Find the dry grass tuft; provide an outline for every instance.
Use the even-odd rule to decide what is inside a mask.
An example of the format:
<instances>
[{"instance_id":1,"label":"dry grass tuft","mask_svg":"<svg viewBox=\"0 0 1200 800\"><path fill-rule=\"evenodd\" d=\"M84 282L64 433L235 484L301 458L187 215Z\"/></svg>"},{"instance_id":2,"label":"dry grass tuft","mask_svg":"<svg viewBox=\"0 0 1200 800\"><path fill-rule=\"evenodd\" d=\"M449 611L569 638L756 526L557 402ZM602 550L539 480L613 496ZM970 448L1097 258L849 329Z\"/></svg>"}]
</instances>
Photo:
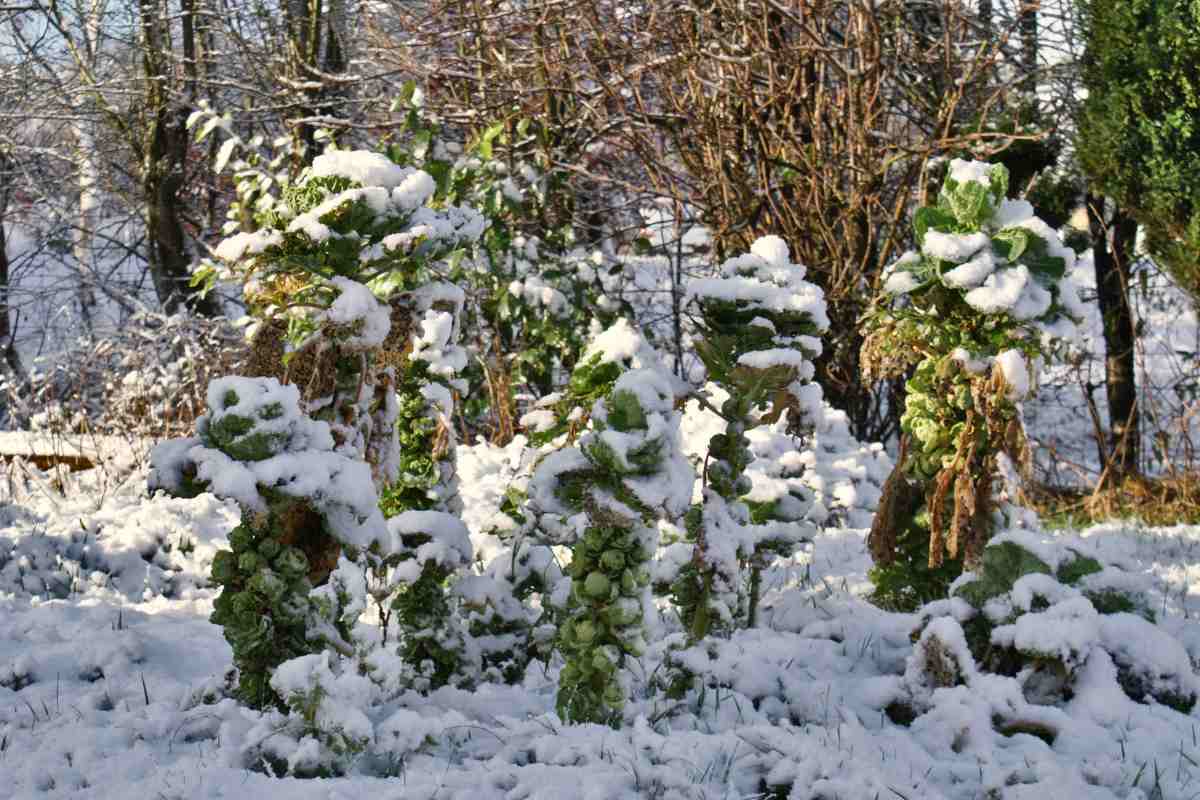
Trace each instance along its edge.
<instances>
[{"instance_id":1,"label":"dry grass tuft","mask_svg":"<svg viewBox=\"0 0 1200 800\"><path fill-rule=\"evenodd\" d=\"M1079 527L1120 519L1135 519L1150 526L1165 526L1179 524L1200 524L1200 472L1189 472L1157 477L1134 476L1111 480L1101 487L1094 489L1049 486L1044 484L1031 484L1025 491L1026 500L1035 509L1046 524L1052 527Z\"/></svg>"}]
</instances>

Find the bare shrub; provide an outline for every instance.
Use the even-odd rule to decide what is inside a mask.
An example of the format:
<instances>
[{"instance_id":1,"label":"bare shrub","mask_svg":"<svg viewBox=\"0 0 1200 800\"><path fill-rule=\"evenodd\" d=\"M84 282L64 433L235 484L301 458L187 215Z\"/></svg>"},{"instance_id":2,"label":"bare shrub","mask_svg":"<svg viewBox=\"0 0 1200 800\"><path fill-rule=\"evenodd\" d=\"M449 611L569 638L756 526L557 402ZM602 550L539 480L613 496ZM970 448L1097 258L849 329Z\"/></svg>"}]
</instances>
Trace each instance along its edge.
<instances>
[{"instance_id":1,"label":"bare shrub","mask_svg":"<svg viewBox=\"0 0 1200 800\"><path fill-rule=\"evenodd\" d=\"M191 435L196 418L205 411L205 389L212 378L238 372L247 352L243 335L226 320L142 312L132 317L127 324L105 337L81 338L58 355L33 361L25 377L7 373L0 376L0 427L63 436L104 436L144 442L140 450L161 439Z\"/></svg>"}]
</instances>

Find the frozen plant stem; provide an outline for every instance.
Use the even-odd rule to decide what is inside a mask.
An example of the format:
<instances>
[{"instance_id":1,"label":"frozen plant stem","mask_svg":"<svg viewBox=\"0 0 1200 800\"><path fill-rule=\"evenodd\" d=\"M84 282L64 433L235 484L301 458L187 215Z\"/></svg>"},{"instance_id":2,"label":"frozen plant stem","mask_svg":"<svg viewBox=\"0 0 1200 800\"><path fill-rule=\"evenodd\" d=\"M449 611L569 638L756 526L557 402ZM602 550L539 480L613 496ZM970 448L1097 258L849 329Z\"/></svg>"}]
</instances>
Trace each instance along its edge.
<instances>
[{"instance_id":1,"label":"frozen plant stem","mask_svg":"<svg viewBox=\"0 0 1200 800\"><path fill-rule=\"evenodd\" d=\"M693 556L672 583L672 592L694 644L718 627L726 631L738 624L755 625L763 569L770 553L789 554L803 537L802 529L769 504L753 508L743 499L753 487L746 471L753 459L746 432L758 425L786 419L789 431L800 432L819 407L820 391L808 384L814 372L811 360L821 352L818 336L828 327L822 291L804 280L805 267L792 263L786 242L772 235L755 241L749 253L725 261L718 277L693 282L690 292L699 310L697 352L708 370L709 380L730 394L718 412L725 422L725 431L710 438L702 505L689 511L685 530L694 544Z\"/></svg>"}]
</instances>

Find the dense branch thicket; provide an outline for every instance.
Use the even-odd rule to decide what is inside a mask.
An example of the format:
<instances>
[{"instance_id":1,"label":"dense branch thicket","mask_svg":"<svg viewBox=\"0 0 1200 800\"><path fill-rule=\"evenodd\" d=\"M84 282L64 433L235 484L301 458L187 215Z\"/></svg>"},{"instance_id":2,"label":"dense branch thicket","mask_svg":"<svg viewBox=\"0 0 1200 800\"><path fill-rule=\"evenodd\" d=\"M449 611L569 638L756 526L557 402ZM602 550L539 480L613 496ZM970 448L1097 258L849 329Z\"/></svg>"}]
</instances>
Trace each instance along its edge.
<instances>
[{"instance_id":1,"label":"dense branch thicket","mask_svg":"<svg viewBox=\"0 0 1200 800\"><path fill-rule=\"evenodd\" d=\"M546 124L550 135L518 143L576 179L576 219L595 230L600 192L626 214L608 221L608 232L628 223L630 206L654 197L671 199L679 219L695 217L710 228L718 252L735 252L768 232L782 237L828 295L834 338L818 365L819 381L849 412L855 434L875 440L893 433L897 417L859 376L855 325L882 267L908 244L910 233L902 221L911 203L925 195L933 157L958 153L989 154L1041 135L1018 124L1002 124L1021 104L1005 68L1017 20L989 19L987 28L973 9L957 2L921 3L824 2L792 7L770 2L718 2L681 7L655 2L630 12L602 2L536 3L500 12L470 0L442 0L430 15L405 20L418 34L392 57L427 80L430 107L473 128L483 118L534 115Z\"/></svg>"}]
</instances>

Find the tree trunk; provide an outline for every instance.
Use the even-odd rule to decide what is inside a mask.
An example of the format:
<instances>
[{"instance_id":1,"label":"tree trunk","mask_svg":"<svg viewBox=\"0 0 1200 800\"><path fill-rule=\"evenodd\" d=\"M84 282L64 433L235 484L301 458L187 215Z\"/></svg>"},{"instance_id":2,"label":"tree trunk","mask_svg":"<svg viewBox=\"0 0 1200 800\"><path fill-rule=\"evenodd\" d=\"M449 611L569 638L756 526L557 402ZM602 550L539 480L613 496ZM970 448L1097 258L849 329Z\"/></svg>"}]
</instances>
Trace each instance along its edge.
<instances>
[{"instance_id":1,"label":"tree trunk","mask_svg":"<svg viewBox=\"0 0 1200 800\"><path fill-rule=\"evenodd\" d=\"M1028 99L1031 117L1028 121L1035 122L1039 115L1037 95L1037 78L1039 45L1038 22L1038 13L1041 0L1022 0L1018 20L1018 24L1021 41L1021 56L1022 68L1026 75L1021 87L1030 95Z\"/></svg>"},{"instance_id":2,"label":"tree trunk","mask_svg":"<svg viewBox=\"0 0 1200 800\"><path fill-rule=\"evenodd\" d=\"M310 84L323 81L323 76L344 73L348 64L348 48L349 12L344 0L329 0L328 5L304 0L288 0L283 4L289 39L287 46L287 77L294 83ZM301 117L334 116L341 110L339 101L344 97L344 87L323 84L315 87L300 90L296 110ZM295 150L292 168L295 174L312 162L317 154L316 133L320 125L312 122L293 122L293 143Z\"/></svg>"},{"instance_id":3,"label":"tree trunk","mask_svg":"<svg viewBox=\"0 0 1200 800\"><path fill-rule=\"evenodd\" d=\"M146 211L148 264L158 298L166 314L175 313L185 305L200 314L214 317L220 311L212 296L200 298L190 286L190 256L180 210L181 203L179 194L184 182L184 165L189 144L189 134L186 127L187 108L173 109L167 86L172 71L166 55L170 49L170 34L158 16L159 9L154 0L139 0L141 19L146 112L142 190Z\"/></svg>"},{"instance_id":4,"label":"tree trunk","mask_svg":"<svg viewBox=\"0 0 1200 800\"><path fill-rule=\"evenodd\" d=\"M9 369L19 377L24 374L16 348L14 332L10 318L9 295L10 265L6 249L7 244L4 226L12 184L10 171L11 163L7 154L0 152L0 346L3 350L4 360Z\"/></svg>"},{"instance_id":5,"label":"tree trunk","mask_svg":"<svg viewBox=\"0 0 1200 800\"><path fill-rule=\"evenodd\" d=\"M93 326L93 314L96 305L93 278L96 272L96 262L93 244L99 221L102 192L100 187L99 136L100 125L96 115L99 109L94 98L84 97L83 102L83 118L74 125L77 145L76 162L78 170L77 185L79 194L77 227L73 235L73 251L79 283L77 294L81 317L90 336ZM95 70L102 45L102 13L97 6L85 16L81 32L85 45L82 51L88 55L88 67Z\"/></svg>"},{"instance_id":6,"label":"tree trunk","mask_svg":"<svg viewBox=\"0 0 1200 800\"><path fill-rule=\"evenodd\" d=\"M1117 479L1138 472L1140 443L1135 363L1135 330L1128 292L1130 268L1137 228L1136 222L1119 208L1115 208L1111 218L1106 218L1104 197L1089 194L1087 201L1089 225L1092 237L1098 299L1106 351L1105 370L1110 430L1108 448L1106 465L1106 479Z\"/></svg>"}]
</instances>

